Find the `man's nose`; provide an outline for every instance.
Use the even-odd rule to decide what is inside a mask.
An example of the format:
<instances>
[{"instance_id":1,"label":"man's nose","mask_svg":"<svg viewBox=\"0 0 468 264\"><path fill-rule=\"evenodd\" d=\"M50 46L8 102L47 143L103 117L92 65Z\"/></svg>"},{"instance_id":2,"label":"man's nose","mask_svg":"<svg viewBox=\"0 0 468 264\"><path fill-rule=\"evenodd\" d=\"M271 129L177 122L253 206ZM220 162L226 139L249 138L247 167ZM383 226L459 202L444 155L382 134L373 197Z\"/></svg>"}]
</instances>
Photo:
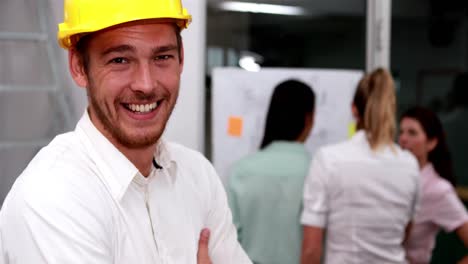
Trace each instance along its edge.
<instances>
[{"instance_id":1,"label":"man's nose","mask_svg":"<svg viewBox=\"0 0 468 264\"><path fill-rule=\"evenodd\" d=\"M152 66L147 63L140 63L136 68L133 75L132 85L131 87L134 92L138 91L143 93L147 93L151 92L154 88L156 84L155 85L154 73L151 68L151 67Z\"/></svg>"}]
</instances>

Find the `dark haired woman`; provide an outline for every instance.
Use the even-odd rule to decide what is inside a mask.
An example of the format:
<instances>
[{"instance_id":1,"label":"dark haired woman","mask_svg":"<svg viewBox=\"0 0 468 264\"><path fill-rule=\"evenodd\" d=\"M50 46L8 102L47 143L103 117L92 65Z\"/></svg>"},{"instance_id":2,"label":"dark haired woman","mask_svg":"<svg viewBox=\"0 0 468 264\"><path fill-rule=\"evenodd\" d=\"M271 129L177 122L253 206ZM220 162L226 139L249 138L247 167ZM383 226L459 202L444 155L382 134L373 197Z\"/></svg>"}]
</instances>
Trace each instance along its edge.
<instances>
[{"instance_id":1,"label":"dark haired woman","mask_svg":"<svg viewBox=\"0 0 468 264\"><path fill-rule=\"evenodd\" d=\"M450 154L446 142L445 134L440 121L435 113L422 107L415 107L406 111L402 116L400 123L400 131L399 142L402 148L410 150L418 160L421 171L421 200L406 247L408 256L412 264L422 264L429 263L435 243L435 237L441 228L448 232L455 231L462 241L468 247L468 215L465 208L458 198L454 189L455 181ZM468 257L464 261L468 261Z\"/></svg>"},{"instance_id":2,"label":"dark haired woman","mask_svg":"<svg viewBox=\"0 0 468 264\"><path fill-rule=\"evenodd\" d=\"M240 243L254 263L267 263L274 264L299 263L302 234L299 222L299 217L301 210L303 182L309 166L310 158L304 144L312 128L315 99L314 91L307 85L297 80L289 80L281 83L275 88L271 99L266 121L264 136L260 146L260 151L244 158L233 165L229 176L227 189L234 222L237 228Z\"/></svg>"}]
</instances>

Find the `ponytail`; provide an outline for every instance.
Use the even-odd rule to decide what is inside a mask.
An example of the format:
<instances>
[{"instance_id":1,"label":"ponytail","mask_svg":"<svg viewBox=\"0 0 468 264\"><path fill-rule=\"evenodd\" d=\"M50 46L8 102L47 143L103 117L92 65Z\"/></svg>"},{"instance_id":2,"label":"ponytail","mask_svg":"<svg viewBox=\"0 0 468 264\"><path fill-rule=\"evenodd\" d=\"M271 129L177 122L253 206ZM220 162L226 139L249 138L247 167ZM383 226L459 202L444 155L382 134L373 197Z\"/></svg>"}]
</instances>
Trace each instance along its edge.
<instances>
[{"instance_id":1,"label":"ponytail","mask_svg":"<svg viewBox=\"0 0 468 264\"><path fill-rule=\"evenodd\" d=\"M356 92L353 103L357 109L359 117L358 128L365 130L371 149L376 150L387 145L392 145L396 131L396 123L395 119L396 109L396 99L393 79L390 73L386 70L380 68L363 77L359 83Z\"/></svg>"}]
</instances>

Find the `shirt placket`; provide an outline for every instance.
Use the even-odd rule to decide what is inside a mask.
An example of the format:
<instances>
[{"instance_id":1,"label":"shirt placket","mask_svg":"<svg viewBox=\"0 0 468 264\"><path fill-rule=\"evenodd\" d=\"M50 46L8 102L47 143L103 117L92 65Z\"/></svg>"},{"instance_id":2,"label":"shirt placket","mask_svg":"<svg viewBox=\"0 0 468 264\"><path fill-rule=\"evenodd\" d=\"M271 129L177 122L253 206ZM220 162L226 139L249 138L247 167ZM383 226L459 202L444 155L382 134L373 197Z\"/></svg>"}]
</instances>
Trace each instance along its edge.
<instances>
[{"instance_id":1,"label":"shirt placket","mask_svg":"<svg viewBox=\"0 0 468 264\"><path fill-rule=\"evenodd\" d=\"M169 259L168 253L166 248L164 245L164 241L162 241L161 237L158 233L158 228L156 228L157 221L156 217L153 217L155 212L154 204L152 207L151 198L151 191L149 187L150 185L148 182L145 186L145 203L148 215L150 222L152 233L152 235L157 254L162 264L170 264Z\"/></svg>"}]
</instances>

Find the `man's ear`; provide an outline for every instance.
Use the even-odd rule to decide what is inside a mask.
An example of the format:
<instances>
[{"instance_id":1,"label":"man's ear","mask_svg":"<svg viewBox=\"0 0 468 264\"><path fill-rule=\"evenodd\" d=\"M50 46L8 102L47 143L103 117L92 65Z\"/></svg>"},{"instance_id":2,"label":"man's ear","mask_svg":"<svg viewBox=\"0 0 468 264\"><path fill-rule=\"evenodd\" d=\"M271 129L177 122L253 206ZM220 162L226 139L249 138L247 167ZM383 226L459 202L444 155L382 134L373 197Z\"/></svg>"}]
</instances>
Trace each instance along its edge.
<instances>
[{"instance_id":1,"label":"man's ear","mask_svg":"<svg viewBox=\"0 0 468 264\"><path fill-rule=\"evenodd\" d=\"M181 68L181 72L182 74L184 63L184 48L183 41L181 41L180 46L180 55L179 53L180 58L179 59L181 67L180 70Z\"/></svg>"},{"instance_id":2,"label":"man's ear","mask_svg":"<svg viewBox=\"0 0 468 264\"><path fill-rule=\"evenodd\" d=\"M88 79L86 73L82 60L76 50L72 48L73 49L70 49L68 54L69 60L69 70L73 79L78 86L85 88L88 86Z\"/></svg>"}]
</instances>

